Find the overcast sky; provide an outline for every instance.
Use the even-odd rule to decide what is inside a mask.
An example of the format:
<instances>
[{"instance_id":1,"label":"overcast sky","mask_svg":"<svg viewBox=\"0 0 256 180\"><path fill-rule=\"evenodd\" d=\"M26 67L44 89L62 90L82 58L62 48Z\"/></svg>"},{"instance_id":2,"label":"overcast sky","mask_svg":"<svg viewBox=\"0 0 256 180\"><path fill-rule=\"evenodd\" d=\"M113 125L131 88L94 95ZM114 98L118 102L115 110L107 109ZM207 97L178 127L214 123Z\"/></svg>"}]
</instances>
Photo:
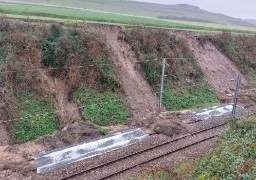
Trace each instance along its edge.
<instances>
[{"instance_id":1,"label":"overcast sky","mask_svg":"<svg viewBox=\"0 0 256 180\"><path fill-rule=\"evenodd\" d=\"M198 6L202 9L207 10L212 12L225 14L234 17L248 19L256 19L256 0L135 0L138 1L149 2L167 4L189 4L193 5Z\"/></svg>"}]
</instances>

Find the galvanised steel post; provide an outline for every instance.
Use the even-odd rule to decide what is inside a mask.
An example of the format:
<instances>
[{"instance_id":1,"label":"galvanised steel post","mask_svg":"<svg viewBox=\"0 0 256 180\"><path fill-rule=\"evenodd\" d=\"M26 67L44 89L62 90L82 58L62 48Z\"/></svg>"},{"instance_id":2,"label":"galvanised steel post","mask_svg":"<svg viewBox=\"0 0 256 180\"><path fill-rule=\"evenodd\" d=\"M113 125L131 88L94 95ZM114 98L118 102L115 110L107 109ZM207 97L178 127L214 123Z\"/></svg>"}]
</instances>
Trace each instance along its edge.
<instances>
[{"instance_id":1,"label":"galvanised steel post","mask_svg":"<svg viewBox=\"0 0 256 180\"><path fill-rule=\"evenodd\" d=\"M159 107L159 111L161 112L162 104L163 94L164 82L165 72L166 58L163 58L162 61L162 71L161 80L160 95Z\"/></svg>"},{"instance_id":2,"label":"galvanised steel post","mask_svg":"<svg viewBox=\"0 0 256 180\"><path fill-rule=\"evenodd\" d=\"M235 118L236 110L238 101L238 97L241 83L241 75L238 75L236 83L236 88L233 101L233 104L232 117Z\"/></svg>"}]
</instances>

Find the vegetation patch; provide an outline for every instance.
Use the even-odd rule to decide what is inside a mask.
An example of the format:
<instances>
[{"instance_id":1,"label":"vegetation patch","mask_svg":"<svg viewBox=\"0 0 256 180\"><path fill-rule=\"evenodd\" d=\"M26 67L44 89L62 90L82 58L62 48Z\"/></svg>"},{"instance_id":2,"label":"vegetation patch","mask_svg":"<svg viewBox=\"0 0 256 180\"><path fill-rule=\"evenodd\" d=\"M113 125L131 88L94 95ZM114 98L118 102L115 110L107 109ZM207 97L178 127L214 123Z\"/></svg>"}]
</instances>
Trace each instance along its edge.
<instances>
[{"instance_id":1,"label":"vegetation patch","mask_svg":"<svg viewBox=\"0 0 256 180\"><path fill-rule=\"evenodd\" d=\"M165 86L163 97L163 102L168 110L175 110L192 109L209 105L218 102L217 97L208 85L204 78L203 72L201 70L197 65L195 58L184 40L175 35L167 31L139 27L141 28L131 28L125 30L126 40L132 47L132 48L140 59L142 67L146 74L147 79L149 83L156 92L159 92L160 87L161 63L161 58L169 58L167 61L166 71Z\"/></svg>"},{"instance_id":2,"label":"vegetation patch","mask_svg":"<svg viewBox=\"0 0 256 180\"><path fill-rule=\"evenodd\" d=\"M185 86L187 85L183 86L187 88L180 89L177 93L175 89L176 88L171 88L171 86L167 87L165 87L163 95L163 102L166 107L170 110L178 110L189 109L206 107L215 103L217 103L217 97L215 93L210 89L207 83L202 82L196 86L191 86L187 87Z\"/></svg>"},{"instance_id":3,"label":"vegetation patch","mask_svg":"<svg viewBox=\"0 0 256 180\"><path fill-rule=\"evenodd\" d=\"M99 128L98 127L97 132L104 136L108 134L108 130L103 128Z\"/></svg>"},{"instance_id":4,"label":"vegetation patch","mask_svg":"<svg viewBox=\"0 0 256 180\"><path fill-rule=\"evenodd\" d=\"M105 43L104 38L99 34L75 27L62 25L57 23L50 23L46 25L39 23L30 23L8 20L4 18L0 18L0 69L2 73L0 80L0 85L5 88L8 93L8 102L11 98L12 102L5 106L6 117L9 119L17 118L22 120L16 122L10 123L9 127L11 138L14 143L22 143L36 138L42 135L52 133L57 127L57 118L49 112L54 112L54 107L52 104L59 102L42 101L46 95L54 100L53 96L57 94L55 87L50 85L53 79L64 84L62 88L66 91L79 91L78 89L88 88L97 89L100 93L91 94L85 97L77 98L77 102L88 104L88 108L84 112L84 116L96 123L104 125L109 124L121 123L128 119L129 115L122 100L122 85L111 65L111 50ZM72 100L71 92L67 92L67 103ZM18 111L12 104L17 99ZM93 109L95 104L98 104L99 109ZM84 98L88 97L88 101ZM9 72L7 74L2 72Z\"/></svg>"},{"instance_id":5,"label":"vegetation patch","mask_svg":"<svg viewBox=\"0 0 256 180\"><path fill-rule=\"evenodd\" d=\"M228 131L220 138L216 144L216 147L211 150L206 156L198 159L198 160L189 162L185 162L177 166L174 171L173 176L179 179L256 179L256 118L254 115L253 117L245 118L239 120L233 123Z\"/></svg>"},{"instance_id":6,"label":"vegetation patch","mask_svg":"<svg viewBox=\"0 0 256 180\"><path fill-rule=\"evenodd\" d=\"M82 111L84 118L89 120L98 125L103 126L111 125L116 124L121 124L125 122L126 122L130 115L127 110L123 99L122 96L112 92L108 91L100 93L95 92L97 91L86 89L88 90L80 89L74 92L75 101L84 107Z\"/></svg>"},{"instance_id":7,"label":"vegetation patch","mask_svg":"<svg viewBox=\"0 0 256 180\"><path fill-rule=\"evenodd\" d=\"M9 123L9 127L12 133L11 134L11 141L14 143L23 143L37 138L44 135L53 133L58 127L57 118L54 112L53 111L53 106L48 103L44 101L42 101L38 98L30 94L23 94L19 99L20 103L19 106L20 116L21 118L16 121Z\"/></svg>"}]
</instances>

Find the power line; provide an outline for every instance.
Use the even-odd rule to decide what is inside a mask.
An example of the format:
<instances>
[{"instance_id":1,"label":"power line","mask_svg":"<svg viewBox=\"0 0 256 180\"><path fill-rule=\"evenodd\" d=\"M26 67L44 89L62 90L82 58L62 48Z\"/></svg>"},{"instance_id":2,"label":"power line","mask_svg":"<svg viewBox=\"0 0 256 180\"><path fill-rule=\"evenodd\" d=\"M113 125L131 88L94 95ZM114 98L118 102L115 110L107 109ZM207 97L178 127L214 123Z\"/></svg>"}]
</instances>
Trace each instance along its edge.
<instances>
[{"instance_id":1,"label":"power line","mask_svg":"<svg viewBox=\"0 0 256 180\"><path fill-rule=\"evenodd\" d=\"M1 71L0 74L12 73L19 72L26 72L43 71L53 70L64 69L76 69L80 68L93 67L100 65L122 65L122 63L104 63L100 64L94 63L96 64L89 64L82 66L75 66L63 67L59 67L53 68L55 67L38 68L34 69L22 70ZM141 63L150 61L152 60L146 60L142 61L129 61L132 63Z\"/></svg>"},{"instance_id":2,"label":"power line","mask_svg":"<svg viewBox=\"0 0 256 180\"><path fill-rule=\"evenodd\" d=\"M74 69L90 67L94 67L100 65L122 65L122 63L104 63L100 64L94 63L96 64L89 64L81 66L73 66L59 67L53 68L55 67L38 68L34 69L22 70L18 70L4 71L0 71L0 74L14 73L17 72L26 72L43 71L53 70L64 69ZM153 60L149 60L137 61L130 61L128 62L135 63L140 63L152 61L159 61L159 65L161 65L160 61L157 59ZM165 58L168 60L177 60L181 59L188 60L190 59L193 60L197 58L184 58L180 57L182 58Z\"/></svg>"}]
</instances>

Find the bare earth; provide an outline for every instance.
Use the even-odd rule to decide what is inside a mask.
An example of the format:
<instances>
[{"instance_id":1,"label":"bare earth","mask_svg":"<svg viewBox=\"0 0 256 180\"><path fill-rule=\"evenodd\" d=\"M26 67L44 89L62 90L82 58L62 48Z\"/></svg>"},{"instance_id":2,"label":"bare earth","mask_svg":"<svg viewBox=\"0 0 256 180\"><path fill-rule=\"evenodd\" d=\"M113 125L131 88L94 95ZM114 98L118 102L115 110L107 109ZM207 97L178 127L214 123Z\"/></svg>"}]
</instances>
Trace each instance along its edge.
<instances>
[{"instance_id":1,"label":"bare earth","mask_svg":"<svg viewBox=\"0 0 256 180\"><path fill-rule=\"evenodd\" d=\"M233 91L234 91L236 83L235 80L237 77L237 75L241 74L241 73L232 61L222 54L214 45L209 42L207 42L203 47L196 38L184 32L185 33L181 33L181 35L187 42L190 48L194 54L198 62L198 64L201 68L208 81L211 86L215 91L220 99L224 101L229 100L231 99ZM242 84L246 86L247 82L244 76L242 74Z\"/></svg>"},{"instance_id":2,"label":"bare earth","mask_svg":"<svg viewBox=\"0 0 256 180\"><path fill-rule=\"evenodd\" d=\"M128 104L135 120L143 121L143 119L147 119L157 112L159 103L156 94L152 90L146 79L143 77L142 73L139 68L136 68L136 64L138 64L138 60L128 44L117 39L120 35L120 28L116 26L105 26L99 27L99 25L96 26L90 25L91 30L97 31L101 33L105 36L107 44L112 48L113 52L113 65L122 81L124 90Z\"/></svg>"}]
</instances>

